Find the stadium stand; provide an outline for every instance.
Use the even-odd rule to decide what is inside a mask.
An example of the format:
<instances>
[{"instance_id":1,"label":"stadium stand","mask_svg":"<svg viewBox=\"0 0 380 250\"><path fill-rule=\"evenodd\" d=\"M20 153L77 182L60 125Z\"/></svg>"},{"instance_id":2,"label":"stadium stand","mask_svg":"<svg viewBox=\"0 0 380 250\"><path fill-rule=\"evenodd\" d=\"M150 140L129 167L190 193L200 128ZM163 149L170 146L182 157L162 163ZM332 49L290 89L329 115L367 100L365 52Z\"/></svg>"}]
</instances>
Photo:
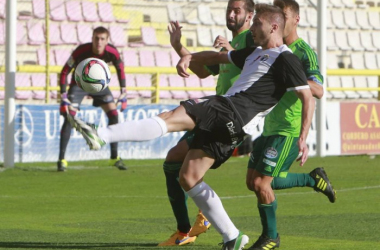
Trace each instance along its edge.
<instances>
[{"instance_id":1,"label":"stadium stand","mask_svg":"<svg viewBox=\"0 0 380 250\"><path fill-rule=\"evenodd\" d=\"M51 45L59 45L63 44L63 42L61 38L61 34L59 26L60 26L59 23L56 23L50 22L49 29L49 41Z\"/></svg>"},{"instance_id":2,"label":"stadium stand","mask_svg":"<svg viewBox=\"0 0 380 250\"><path fill-rule=\"evenodd\" d=\"M213 25L215 24L213 20L209 5L201 4L200 4L197 6L198 10L198 19L200 20L201 24L206 25Z\"/></svg>"},{"instance_id":3,"label":"stadium stand","mask_svg":"<svg viewBox=\"0 0 380 250\"><path fill-rule=\"evenodd\" d=\"M370 30L371 28L370 24L369 23L368 14L368 10L366 9L362 9L358 10L357 8L356 13L356 19L359 26L361 30Z\"/></svg>"},{"instance_id":4,"label":"stadium stand","mask_svg":"<svg viewBox=\"0 0 380 250\"><path fill-rule=\"evenodd\" d=\"M370 52L366 52L365 54L364 52L364 61L365 67L366 69L370 69L375 70L379 68L378 65L376 57L376 54Z\"/></svg>"},{"instance_id":5,"label":"stadium stand","mask_svg":"<svg viewBox=\"0 0 380 250\"><path fill-rule=\"evenodd\" d=\"M102 10L98 12L100 19L101 22L114 22L115 20L115 18L113 14L113 8L111 3L107 2L98 2L98 10Z\"/></svg>"},{"instance_id":6,"label":"stadium stand","mask_svg":"<svg viewBox=\"0 0 380 250\"><path fill-rule=\"evenodd\" d=\"M100 20L98 14L95 2L87 1L82 1L82 12L84 20L84 21L89 22L97 22Z\"/></svg>"},{"instance_id":7,"label":"stadium stand","mask_svg":"<svg viewBox=\"0 0 380 250\"><path fill-rule=\"evenodd\" d=\"M46 78L44 73L33 73L35 74L31 74L31 85L34 87L45 87L46 83ZM42 90L33 90L32 93L32 98L34 99L41 100L45 99L45 94L46 92Z\"/></svg>"},{"instance_id":8,"label":"stadium stand","mask_svg":"<svg viewBox=\"0 0 380 250\"><path fill-rule=\"evenodd\" d=\"M154 56L153 50L140 50L139 52L140 66L145 67L152 67L156 66Z\"/></svg>"},{"instance_id":9,"label":"stadium stand","mask_svg":"<svg viewBox=\"0 0 380 250\"><path fill-rule=\"evenodd\" d=\"M327 76L326 82L326 86L332 88L339 88L343 87L341 85L340 77L338 76ZM327 91L326 94L327 94L327 98L343 99L347 97L346 96L342 91Z\"/></svg>"},{"instance_id":10,"label":"stadium stand","mask_svg":"<svg viewBox=\"0 0 380 250\"><path fill-rule=\"evenodd\" d=\"M33 16L36 18L41 19L45 18L46 9L45 6L45 1L41 0L32 0L32 6Z\"/></svg>"},{"instance_id":11,"label":"stadium stand","mask_svg":"<svg viewBox=\"0 0 380 250\"><path fill-rule=\"evenodd\" d=\"M377 11L369 11L368 14L369 19L369 23L372 27L372 29L376 30L380 30L380 15L379 17L380 13Z\"/></svg>"},{"instance_id":12,"label":"stadium stand","mask_svg":"<svg viewBox=\"0 0 380 250\"><path fill-rule=\"evenodd\" d=\"M137 50L123 50L122 52L124 64L125 66L134 67L138 67L140 65L139 61L139 57L136 51Z\"/></svg>"},{"instance_id":13,"label":"stadium stand","mask_svg":"<svg viewBox=\"0 0 380 250\"><path fill-rule=\"evenodd\" d=\"M76 1L70 0L71 1L66 1L65 3L67 19L70 21L78 22L83 20L82 12L81 3L80 1Z\"/></svg>"},{"instance_id":14,"label":"stadium stand","mask_svg":"<svg viewBox=\"0 0 380 250\"><path fill-rule=\"evenodd\" d=\"M372 88L376 88L379 87L379 80L378 76L368 76L367 79L368 87ZM371 92L373 96L373 98L378 98L378 91L373 90L372 92L371 90Z\"/></svg>"},{"instance_id":15,"label":"stadium stand","mask_svg":"<svg viewBox=\"0 0 380 250\"><path fill-rule=\"evenodd\" d=\"M71 55L71 50L67 48L63 48L59 49L54 49L55 61L56 59L56 65L63 66L67 61Z\"/></svg>"},{"instance_id":16,"label":"stadium stand","mask_svg":"<svg viewBox=\"0 0 380 250\"><path fill-rule=\"evenodd\" d=\"M173 50L170 51L171 63L172 63L171 66L175 67L180 59L180 58L177 53Z\"/></svg>"},{"instance_id":17,"label":"stadium stand","mask_svg":"<svg viewBox=\"0 0 380 250\"><path fill-rule=\"evenodd\" d=\"M31 45L41 45L39 44L45 43L44 31L42 22L31 19L27 23L28 40L28 44Z\"/></svg>"},{"instance_id":18,"label":"stadium stand","mask_svg":"<svg viewBox=\"0 0 380 250\"><path fill-rule=\"evenodd\" d=\"M200 80L201 85L202 87L206 87L209 88L207 87L215 88L216 84L216 83L213 76L209 76L209 77L201 79ZM216 94L215 90L211 91L207 90L208 91L203 91L205 97L206 96L214 95Z\"/></svg>"},{"instance_id":19,"label":"stadium stand","mask_svg":"<svg viewBox=\"0 0 380 250\"><path fill-rule=\"evenodd\" d=\"M5 87L5 78L4 73L1 73L0 76L0 87ZM4 98L5 94L3 90L0 90L0 100L4 100Z\"/></svg>"},{"instance_id":20,"label":"stadium stand","mask_svg":"<svg viewBox=\"0 0 380 250\"><path fill-rule=\"evenodd\" d=\"M310 23L308 21L307 16L308 16L307 12L307 8L301 8L300 11L300 18L299 25L300 27L304 27L305 28L310 27Z\"/></svg>"},{"instance_id":21,"label":"stadium stand","mask_svg":"<svg viewBox=\"0 0 380 250\"><path fill-rule=\"evenodd\" d=\"M166 87L170 86L169 85L168 80L168 75L164 74L160 74L159 77L159 86ZM160 98L163 99L172 99L172 95L171 95L170 91L166 90L160 90L159 95Z\"/></svg>"},{"instance_id":22,"label":"stadium stand","mask_svg":"<svg viewBox=\"0 0 380 250\"><path fill-rule=\"evenodd\" d=\"M27 44L27 38L25 24L24 22L17 22L17 30L16 41L17 45L23 45ZM4 30L5 32L5 29Z\"/></svg>"},{"instance_id":23,"label":"stadium stand","mask_svg":"<svg viewBox=\"0 0 380 250\"><path fill-rule=\"evenodd\" d=\"M92 35L93 29L91 25L86 23L77 23L76 26L78 42L82 44L91 42Z\"/></svg>"},{"instance_id":24,"label":"stadium stand","mask_svg":"<svg viewBox=\"0 0 380 250\"><path fill-rule=\"evenodd\" d=\"M348 41L348 45L350 46L352 51L364 51L365 49L362 45L360 40L360 36L359 31L355 30L351 31L347 31L347 37L349 37Z\"/></svg>"},{"instance_id":25,"label":"stadium stand","mask_svg":"<svg viewBox=\"0 0 380 250\"><path fill-rule=\"evenodd\" d=\"M133 74L127 74L125 75L126 79L127 95L128 100L129 99L134 99L138 97L139 95L137 91L135 90L131 90L128 88L132 87L136 87L136 85L135 78Z\"/></svg>"},{"instance_id":26,"label":"stadium stand","mask_svg":"<svg viewBox=\"0 0 380 250\"><path fill-rule=\"evenodd\" d=\"M156 32L154 28L152 27L141 27L141 31L142 39L143 44L149 46L158 46L158 40L157 42Z\"/></svg>"},{"instance_id":27,"label":"stadium stand","mask_svg":"<svg viewBox=\"0 0 380 250\"><path fill-rule=\"evenodd\" d=\"M50 86L52 87L56 87L58 84L58 75L54 73L51 73L49 78L50 80ZM60 91L52 90L50 92L50 97L53 99L57 99L58 97L58 92Z\"/></svg>"},{"instance_id":28,"label":"stadium stand","mask_svg":"<svg viewBox=\"0 0 380 250\"><path fill-rule=\"evenodd\" d=\"M353 81L354 79L354 86L358 88L366 88L368 87L367 82L367 77L365 76L354 76ZM360 98L368 99L373 97L372 93L369 91L362 90L358 90L357 92L360 96Z\"/></svg>"},{"instance_id":29,"label":"stadium stand","mask_svg":"<svg viewBox=\"0 0 380 250\"><path fill-rule=\"evenodd\" d=\"M115 90L111 90L112 94L115 99L117 99L117 98L120 94L120 89L119 91L120 86L118 82L118 78L116 73L112 73L114 74L111 74L111 79L109 85L110 88L115 87L119 89Z\"/></svg>"},{"instance_id":30,"label":"stadium stand","mask_svg":"<svg viewBox=\"0 0 380 250\"><path fill-rule=\"evenodd\" d=\"M172 87L185 87L183 78L177 75L169 75L168 78L169 86ZM187 95L186 91L182 90L171 90L170 92L172 95L174 99L188 99L188 95Z\"/></svg>"},{"instance_id":31,"label":"stadium stand","mask_svg":"<svg viewBox=\"0 0 380 250\"><path fill-rule=\"evenodd\" d=\"M26 73L19 73L17 74L16 75L15 82L17 87L31 87L30 74ZM31 98L32 96L32 91L28 91L16 90L15 93L15 98L21 100L26 100Z\"/></svg>"},{"instance_id":32,"label":"stadium stand","mask_svg":"<svg viewBox=\"0 0 380 250\"><path fill-rule=\"evenodd\" d=\"M112 25L109 27L110 35L110 42L116 47L123 47L127 46L127 40L128 38L126 34L128 33L124 32L124 26L122 25Z\"/></svg>"},{"instance_id":33,"label":"stadium stand","mask_svg":"<svg viewBox=\"0 0 380 250\"><path fill-rule=\"evenodd\" d=\"M351 64L351 68L356 69L365 69L364 58L363 53L352 53L350 54Z\"/></svg>"},{"instance_id":34,"label":"stadium stand","mask_svg":"<svg viewBox=\"0 0 380 250\"><path fill-rule=\"evenodd\" d=\"M185 78L185 86L188 87L201 87L200 80L196 75L191 75L187 78ZM204 96L205 95L201 92L203 91L190 90L186 92L188 93L189 98L200 98Z\"/></svg>"},{"instance_id":35,"label":"stadium stand","mask_svg":"<svg viewBox=\"0 0 380 250\"><path fill-rule=\"evenodd\" d=\"M163 50L158 50L154 51L154 56L156 64L156 66L161 67L171 67L171 61L169 51Z\"/></svg>"},{"instance_id":36,"label":"stadium stand","mask_svg":"<svg viewBox=\"0 0 380 250\"><path fill-rule=\"evenodd\" d=\"M343 29L347 28L344 22L343 10L341 9L332 9L331 11L332 21L334 26L338 29Z\"/></svg>"},{"instance_id":37,"label":"stadium stand","mask_svg":"<svg viewBox=\"0 0 380 250\"><path fill-rule=\"evenodd\" d=\"M329 56L328 54L327 63L327 68L330 69L337 69L339 68L338 59L336 54L330 54Z\"/></svg>"},{"instance_id":38,"label":"stadium stand","mask_svg":"<svg viewBox=\"0 0 380 250\"><path fill-rule=\"evenodd\" d=\"M307 10L306 12L307 16L303 18L307 18L308 22L310 27L315 28L317 28L317 23L318 25L317 18L317 13L316 9L312 8L308 8L305 10Z\"/></svg>"},{"instance_id":39,"label":"stadium stand","mask_svg":"<svg viewBox=\"0 0 380 250\"><path fill-rule=\"evenodd\" d=\"M225 14L226 16L225 9L218 8L214 8L211 11L213 21L214 19L215 24L220 26L224 26L226 25Z\"/></svg>"},{"instance_id":40,"label":"stadium stand","mask_svg":"<svg viewBox=\"0 0 380 250\"><path fill-rule=\"evenodd\" d=\"M356 13L355 15L356 10L344 10L343 13L344 19L346 26L350 29L358 29L359 27L356 21Z\"/></svg>"},{"instance_id":41,"label":"stadium stand","mask_svg":"<svg viewBox=\"0 0 380 250\"><path fill-rule=\"evenodd\" d=\"M5 9L6 5L6 0L0 0L0 18L3 19L6 17L6 7Z\"/></svg>"},{"instance_id":42,"label":"stadium stand","mask_svg":"<svg viewBox=\"0 0 380 250\"><path fill-rule=\"evenodd\" d=\"M343 30L337 30L334 32L335 36L335 40L337 45L339 49L343 51L347 51L351 50L351 48L348 44L347 32Z\"/></svg>"},{"instance_id":43,"label":"stadium stand","mask_svg":"<svg viewBox=\"0 0 380 250\"><path fill-rule=\"evenodd\" d=\"M359 31L360 39L361 44L365 50L366 51L370 51L372 52L377 51L377 48L373 46L373 44L371 32L363 31Z\"/></svg>"},{"instance_id":44,"label":"stadium stand","mask_svg":"<svg viewBox=\"0 0 380 250\"><path fill-rule=\"evenodd\" d=\"M51 0L49 1L50 5L50 18L55 21L63 21L67 19L66 17L66 13L64 1L62 0Z\"/></svg>"},{"instance_id":45,"label":"stadium stand","mask_svg":"<svg viewBox=\"0 0 380 250\"><path fill-rule=\"evenodd\" d=\"M371 33L372 35L372 41L375 48L379 51L380 51L380 32L373 32Z\"/></svg>"},{"instance_id":46,"label":"stadium stand","mask_svg":"<svg viewBox=\"0 0 380 250\"><path fill-rule=\"evenodd\" d=\"M352 76L342 76L340 77L341 83L343 88L352 88L354 87L354 83L353 78ZM356 99L360 97L360 95L355 91L350 90L347 90L343 91L346 96L346 98L352 99Z\"/></svg>"},{"instance_id":47,"label":"stadium stand","mask_svg":"<svg viewBox=\"0 0 380 250\"><path fill-rule=\"evenodd\" d=\"M5 43L5 26L4 22L0 21L0 45L4 45Z\"/></svg>"},{"instance_id":48,"label":"stadium stand","mask_svg":"<svg viewBox=\"0 0 380 250\"><path fill-rule=\"evenodd\" d=\"M213 44L213 39L211 36L211 32L210 28L202 26L203 27L199 26L201 27L197 27L197 39L198 45L206 47L211 47Z\"/></svg>"},{"instance_id":49,"label":"stadium stand","mask_svg":"<svg viewBox=\"0 0 380 250\"><path fill-rule=\"evenodd\" d=\"M137 74L136 76L135 74L136 86L141 87L152 87L151 76L152 75L146 74ZM152 91L150 90L138 90L139 96L143 98L151 98L152 95Z\"/></svg>"},{"instance_id":50,"label":"stadium stand","mask_svg":"<svg viewBox=\"0 0 380 250\"><path fill-rule=\"evenodd\" d=\"M70 44L74 45L78 44L77 33L75 27L76 27L74 23L61 23L60 26L61 33L61 37L62 41L66 44Z\"/></svg>"},{"instance_id":51,"label":"stadium stand","mask_svg":"<svg viewBox=\"0 0 380 250\"><path fill-rule=\"evenodd\" d=\"M45 47L41 47L37 49L37 64L45 66L46 64L46 51ZM55 65L56 65L55 59L55 55L53 53L51 49L50 51L50 55L49 57L50 65L54 66Z\"/></svg>"}]
</instances>

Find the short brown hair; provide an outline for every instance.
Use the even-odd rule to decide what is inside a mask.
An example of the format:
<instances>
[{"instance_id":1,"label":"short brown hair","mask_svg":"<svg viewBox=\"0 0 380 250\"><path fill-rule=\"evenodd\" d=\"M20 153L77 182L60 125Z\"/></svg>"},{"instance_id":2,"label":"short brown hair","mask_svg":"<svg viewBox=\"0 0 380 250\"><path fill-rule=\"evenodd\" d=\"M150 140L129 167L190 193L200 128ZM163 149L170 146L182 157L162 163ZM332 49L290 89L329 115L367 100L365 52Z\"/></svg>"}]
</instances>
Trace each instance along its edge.
<instances>
[{"instance_id":1,"label":"short brown hair","mask_svg":"<svg viewBox=\"0 0 380 250\"><path fill-rule=\"evenodd\" d=\"M271 22L275 22L278 24L281 31L282 32L283 32L285 25L285 15L282 9L276 6L267 4L257 4L256 3L255 8L256 15L260 15L264 16L265 19Z\"/></svg>"},{"instance_id":2,"label":"short brown hair","mask_svg":"<svg viewBox=\"0 0 380 250\"><path fill-rule=\"evenodd\" d=\"M100 26L98 27L93 30L93 35L96 34L107 34L107 36L108 38L110 34L108 30L108 29L102 26Z\"/></svg>"},{"instance_id":3,"label":"short brown hair","mask_svg":"<svg viewBox=\"0 0 380 250\"><path fill-rule=\"evenodd\" d=\"M274 0L273 6L274 5L281 8L283 11L286 8L290 8L292 11L298 15L299 15L299 4L294 0Z\"/></svg>"},{"instance_id":4,"label":"short brown hair","mask_svg":"<svg viewBox=\"0 0 380 250\"><path fill-rule=\"evenodd\" d=\"M231 2L235 2L239 1L244 2L244 9L248 12L254 12L254 10L255 4L253 0L229 0L229 4Z\"/></svg>"}]
</instances>

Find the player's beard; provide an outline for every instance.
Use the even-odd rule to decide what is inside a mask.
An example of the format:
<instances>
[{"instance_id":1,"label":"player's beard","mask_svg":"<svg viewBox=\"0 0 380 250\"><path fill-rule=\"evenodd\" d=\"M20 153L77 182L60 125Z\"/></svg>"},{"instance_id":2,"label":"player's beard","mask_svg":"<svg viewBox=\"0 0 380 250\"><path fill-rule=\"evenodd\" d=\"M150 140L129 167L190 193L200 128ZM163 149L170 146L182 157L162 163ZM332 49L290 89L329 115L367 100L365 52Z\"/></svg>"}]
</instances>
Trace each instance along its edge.
<instances>
[{"instance_id":1,"label":"player's beard","mask_svg":"<svg viewBox=\"0 0 380 250\"><path fill-rule=\"evenodd\" d=\"M244 25L246 17L245 15L245 17L239 20L238 20L233 24L232 24L227 21L227 27L230 31L235 32L233 31L237 31Z\"/></svg>"}]
</instances>

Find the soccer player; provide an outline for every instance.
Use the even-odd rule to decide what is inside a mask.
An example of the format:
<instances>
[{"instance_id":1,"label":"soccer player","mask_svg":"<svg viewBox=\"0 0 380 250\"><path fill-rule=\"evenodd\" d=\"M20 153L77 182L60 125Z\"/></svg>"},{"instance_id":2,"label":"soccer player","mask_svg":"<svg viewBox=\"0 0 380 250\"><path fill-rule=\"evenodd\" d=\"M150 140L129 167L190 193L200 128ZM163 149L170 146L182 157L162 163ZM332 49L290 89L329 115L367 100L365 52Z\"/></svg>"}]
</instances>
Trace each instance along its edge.
<instances>
[{"instance_id":1,"label":"soccer player","mask_svg":"<svg viewBox=\"0 0 380 250\"><path fill-rule=\"evenodd\" d=\"M155 117L136 121L128 121L123 123L112 125L97 131L94 126L88 125L78 118L69 116L69 120L72 124L84 137L92 149L97 149L106 143L121 141L144 141L157 138L169 132L194 130L194 137L180 171L179 180L181 186L202 211L215 228L223 237L223 249L228 250L242 249L248 242L248 237L237 229L225 211L220 199L213 189L203 181L204 174L211 168L217 168L229 158L234 149L243 139L249 126L256 126L260 119L270 111L287 91L294 91L302 103L302 138L306 139L314 111L315 103L300 61L283 42L283 35L285 24L285 16L280 8L265 4L256 4L255 9L256 13L253 23L250 28L256 47L248 48L226 52L218 52L206 51L183 56L177 66L178 74L184 77L188 77L187 69L191 61L208 65L220 63L232 63L241 68L242 72L239 78L224 96L211 96L193 100L184 101L174 110L162 113ZM305 140L299 140L298 144L301 155L301 163L304 164L308 157L308 150Z\"/></svg>"},{"instance_id":2,"label":"soccer player","mask_svg":"<svg viewBox=\"0 0 380 250\"><path fill-rule=\"evenodd\" d=\"M187 195L181 187L178 181L179 174L181 167L193 138L194 132L191 131L186 133L174 147L167 154L163 167L166 179L167 192L172 209L177 222L177 231L166 240L158 245L161 246L184 245L195 241L197 236L206 231L211 225L200 211L193 226L191 228L187 206ZM253 46L252 33L248 30L251 24L254 8L254 2L251 0L230 0L227 5L226 18L227 27L232 33L233 38L230 44L226 38L222 36L215 37L214 48L222 48L223 52ZM216 95L223 95L233 84L240 75L241 69L233 64L224 64L209 66L205 66L202 64L193 64L189 67L198 77L205 78L211 75L219 75L216 87ZM191 54L181 43L181 27L178 22L171 22L169 26L169 30L171 45L180 57Z\"/></svg>"},{"instance_id":3,"label":"soccer player","mask_svg":"<svg viewBox=\"0 0 380 250\"><path fill-rule=\"evenodd\" d=\"M316 191L324 193L328 197L331 202L335 202L335 192L332 187L326 174L322 168L315 169L310 173L288 173L289 168L297 157L299 153L297 143L301 141L305 141L304 132L301 128L301 118L302 103L294 93L288 92L281 99L277 105L265 118L264 129L262 134L256 141L249 160L246 180L248 188L256 193L258 201L258 208L263 229L261 236L249 249L260 250L274 249L280 245L280 239L277 232L276 219L277 200L272 189L281 189L299 186L306 186L313 187ZM317 99L323 97L323 78L319 70L317 55L305 41L297 35L297 27L300 19L299 14L299 6L297 2L293 0L275 0L274 4L282 9L286 18L284 34L284 42L301 61L311 90L313 94Z\"/></svg>"},{"instance_id":4,"label":"soccer player","mask_svg":"<svg viewBox=\"0 0 380 250\"><path fill-rule=\"evenodd\" d=\"M101 107L108 117L108 124L110 125L118 123L118 113L114 98L109 88L95 94L91 94L87 93L77 86L74 79L74 73L71 78L68 90L67 86L68 74L83 60L87 58L94 57L104 60L106 62L112 62L116 69L121 91L117 103L121 102L121 107L120 112L127 108L127 104L125 78L124 65L119 53L115 47L108 43L109 39L109 31L103 27L98 27L93 30L92 42L80 45L75 49L61 71L60 78L60 87L61 97L60 112L64 118L64 122L61 131L60 142L59 159L57 163L58 171L65 171L68 164L65 158L65 153L70 137L72 127L67 119L67 112L74 116L79 108L80 104L86 95L93 97L93 106L97 107ZM109 164L116 167L121 170L126 170L127 168L120 157L118 157L117 143L111 143L111 157Z\"/></svg>"}]
</instances>

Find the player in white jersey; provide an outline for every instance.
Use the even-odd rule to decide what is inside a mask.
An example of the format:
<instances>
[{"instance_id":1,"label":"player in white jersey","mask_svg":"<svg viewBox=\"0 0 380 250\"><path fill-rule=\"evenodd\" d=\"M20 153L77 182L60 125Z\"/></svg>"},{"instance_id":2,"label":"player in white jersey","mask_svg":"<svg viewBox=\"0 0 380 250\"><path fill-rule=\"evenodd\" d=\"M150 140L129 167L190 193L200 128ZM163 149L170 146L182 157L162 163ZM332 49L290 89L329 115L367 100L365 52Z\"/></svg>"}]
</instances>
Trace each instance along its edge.
<instances>
[{"instance_id":1,"label":"player in white jersey","mask_svg":"<svg viewBox=\"0 0 380 250\"><path fill-rule=\"evenodd\" d=\"M205 173L211 168L216 168L229 158L233 150L243 138L248 125L255 124L268 112L273 108L286 91L294 91L303 103L302 114L304 131L308 132L314 111L314 101L310 90L300 61L283 43L283 33L285 21L284 14L280 8L264 4L255 5L256 14L253 24L250 29L257 47L229 52L200 52L182 57L177 66L178 74L187 78L187 68L191 61L210 65L218 63L232 63L242 68L241 76L235 83L235 87L224 96L215 96L182 102L180 106L171 111L162 113L155 117L136 121L130 121L97 130L77 118L72 118L71 123L85 138L92 148L99 148L106 143L126 141L145 141L159 137L169 132L195 130L195 136L180 172L179 181L182 187L206 216L218 232L222 235L224 244L222 249L230 250L241 249L248 243L248 237L237 229L228 216L217 194L203 180ZM299 146L303 163L307 158L307 145L303 141Z\"/></svg>"}]
</instances>

